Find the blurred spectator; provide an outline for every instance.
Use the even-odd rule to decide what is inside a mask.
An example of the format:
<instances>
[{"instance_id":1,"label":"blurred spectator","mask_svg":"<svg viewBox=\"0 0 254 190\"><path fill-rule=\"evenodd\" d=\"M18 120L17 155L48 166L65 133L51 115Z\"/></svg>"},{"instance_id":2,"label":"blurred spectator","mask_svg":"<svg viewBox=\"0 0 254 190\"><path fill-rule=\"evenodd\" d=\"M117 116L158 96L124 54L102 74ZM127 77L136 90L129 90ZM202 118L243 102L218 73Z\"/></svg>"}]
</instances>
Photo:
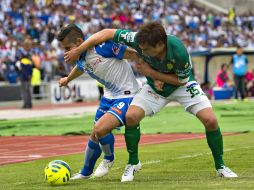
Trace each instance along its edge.
<instances>
[{"instance_id":1,"label":"blurred spectator","mask_svg":"<svg viewBox=\"0 0 254 190\"><path fill-rule=\"evenodd\" d=\"M233 86L233 82L231 80L230 81L227 73L228 67L228 65L224 63L224 64L221 65L221 69L218 72L216 76L216 81L217 87L227 88L231 88Z\"/></svg>"},{"instance_id":2,"label":"blurred spectator","mask_svg":"<svg viewBox=\"0 0 254 190\"><path fill-rule=\"evenodd\" d=\"M201 84L201 88L208 98L209 99L211 100L213 95L213 92L209 81Z\"/></svg>"},{"instance_id":3,"label":"blurred spectator","mask_svg":"<svg viewBox=\"0 0 254 190\"><path fill-rule=\"evenodd\" d=\"M22 54L19 55L20 59L16 64L20 72L21 90L21 95L24 102L22 109L31 109L32 107L32 99L31 86L32 68L32 62L30 58L30 53L29 53L31 46L31 42L29 41L25 41L23 46L23 50Z\"/></svg>"},{"instance_id":4,"label":"blurred spectator","mask_svg":"<svg viewBox=\"0 0 254 190\"><path fill-rule=\"evenodd\" d=\"M235 8L230 8L229 11L228 15L228 19L231 24L234 24L235 20Z\"/></svg>"},{"instance_id":5,"label":"blurred spectator","mask_svg":"<svg viewBox=\"0 0 254 190\"><path fill-rule=\"evenodd\" d=\"M74 22L80 27L86 36L88 36L104 28L111 28L115 27L129 29L136 31L143 23L156 20L163 23L167 32L177 36L183 40L189 51L201 51L216 47L234 47L237 43L250 48L254 48L254 17L252 13L247 13L243 15L236 15L234 9L230 9L229 14L220 14L206 10L202 7L198 7L191 3L181 3L178 1L170 1L160 0L156 1L148 0L97 0L93 1L69 0L1 0L0 7L0 76L6 76L3 70L1 64L12 63L20 60L20 56L23 52L22 43L27 40L33 40L31 58L33 62L41 71L42 78L48 81L54 78L57 73L61 75L69 69L63 62L56 60L61 58L63 54L56 39L54 40L58 30L63 26Z\"/></svg>"},{"instance_id":6,"label":"blurred spectator","mask_svg":"<svg viewBox=\"0 0 254 190\"><path fill-rule=\"evenodd\" d=\"M18 74L16 70L14 65L10 65L8 69L7 68L6 77L7 81L11 84L13 84L17 83L18 78Z\"/></svg>"},{"instance_id":7,"label":"blurred spectator","mask_svg":"<svg viewBox=\"0 0 254 190\"><path fill-rule=\"evenodd\" d=\"M244 100L245 96L245 77L247 70L248 59L247 59L246 55L243 54L243 50L242 50L241 46L237 46L236 54L234 54L231 61L232 65L234 78L235 92L235 99L238 99L238 92L240 92L241 99Z\"/></svg>"},{"instance_id":8,"label":"blurred spectator","mask_svg":"<svg viewBox=\"0 0 254 190\"><path fill-rule=\"evenodd\" d=\"M34 94L36 99L41 99L40 93L41 77L41 73L39 69L38 68L34 66L32 70L32 74L31 83L33 90L33 96Z\"/></svg>"},{"instance_id":9,"label":"blurred spectator","mask_svg":"<svg viewBox=\"0 0 254 190\"><path fill-rule=\"evenodd\" d=\"M247 95L247 96L251 97L252 96L253 98L254 94L254 69L251 70L253 71L249 71L246 73L246 77L245 77L247 85L246 83Z\"/></svg>"}]
</instances>

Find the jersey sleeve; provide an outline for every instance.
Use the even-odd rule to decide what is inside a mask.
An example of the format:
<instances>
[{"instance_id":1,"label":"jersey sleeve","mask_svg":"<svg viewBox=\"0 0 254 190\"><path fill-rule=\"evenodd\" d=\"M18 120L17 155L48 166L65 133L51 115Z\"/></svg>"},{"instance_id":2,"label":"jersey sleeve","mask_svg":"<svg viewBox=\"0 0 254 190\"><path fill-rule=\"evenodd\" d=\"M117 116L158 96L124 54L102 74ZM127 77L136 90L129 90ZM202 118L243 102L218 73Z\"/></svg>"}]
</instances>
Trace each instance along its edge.
<instances>
[{"instance_id":1,"label":"jersey sleeve","mask_svg":"<svg viewBox=\"0 0 254 190\"><path fill-rule=\"evenodd\" d=\"M106 58L110 58L114 57L120 60L124 59L123 58L123 56L127 47L127 46L122 44L116 43L112 41L106 41L106 42L97 46L95 46L95 51L100 55Z\"/></svg>"},{"instance_id":2,"label":"jersey sleeve","mask_svg":"<svg viewBox=\"0 0 254 190\"><path fill-rule=\"evenodd\" d=\"M185 52L180 52L178 57L177 55L176 64L175 72L178 77L178 80L183 83L185 83L189 81L190 76L192 72L192 64L191 59L187 51Z\"/></svg>"},{"instance_id":3,"label":"jersey sleeve","mask_svg":"<svg viewBox=\"0 0 254 190\"><path fill-rule=\"evenodd\" d=\"M116 31L114 35L113 41L117 43L121 43L131 47L135 49L138 48L138 45L135 39L135 37L137 33L138 32L134 32L127 30L123 30L120 29L116 30Z\"/></svg>"},{"instance_id":4,"label":"jersey sleeve","mask_svg":"<svg viewBox=\"0 0 254 190\"><path fill-rule=\"evenodd\" d=\"M175 73L178 77L179 82L184 83L188 82L192 73L192 65L190 56L186 48L182 42L181 40L174 36L170 38L169 39L168 43L169 41L168 47L171 48L172 52L172 55L175 63L174 70ZM168 51L170 51L169 49Z\"/></svg>"}]
</instances>

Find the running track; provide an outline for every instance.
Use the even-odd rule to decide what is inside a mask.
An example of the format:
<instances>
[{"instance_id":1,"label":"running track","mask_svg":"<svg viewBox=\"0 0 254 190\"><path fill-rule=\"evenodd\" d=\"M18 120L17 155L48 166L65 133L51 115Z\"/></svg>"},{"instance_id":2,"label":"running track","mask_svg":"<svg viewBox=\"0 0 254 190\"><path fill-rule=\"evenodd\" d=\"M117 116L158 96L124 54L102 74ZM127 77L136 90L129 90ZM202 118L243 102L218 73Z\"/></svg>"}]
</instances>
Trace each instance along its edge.
<instances>
[{"instance_id":1,"label":"running track","mask_svg":"<svg viewBox=\"0 0 254 190\"><path fill-rule=\"evenodd\" d=\"M3 165L20 162L24 162L39 159L57 156L73 154L80 153L84 153L85 146L89 136L21 136L19 137L0 137L0 165ZM170 142L185 140L196 139L200 139L206 136L203 134L161 134L157 135L141 135L140 145L156 144ZM115 135L115 148L121 148L125 147L125 143L123 135ZM228 133L225 135L232 135L232 133Z\"/></svg>"}]
</instances>

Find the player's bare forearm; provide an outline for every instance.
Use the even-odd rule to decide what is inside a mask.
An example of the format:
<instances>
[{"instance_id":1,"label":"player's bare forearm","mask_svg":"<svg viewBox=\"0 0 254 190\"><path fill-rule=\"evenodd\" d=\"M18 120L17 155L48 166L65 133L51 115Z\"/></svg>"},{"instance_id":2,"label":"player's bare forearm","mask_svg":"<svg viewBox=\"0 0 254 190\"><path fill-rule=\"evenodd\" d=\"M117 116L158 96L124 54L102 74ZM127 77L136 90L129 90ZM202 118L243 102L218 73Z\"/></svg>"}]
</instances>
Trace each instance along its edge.
<instances>
[{"instance_id":1,"label":"player's bare forearm","mask_svg":"<svg viewBox=\"0 0 254 190\"><path fill-rule=\"evenodd\" d=\"M72 70L70 74L69 74L67 78L68 82L69 82L77 78L83 74L84 72L78 69L76 65Z\"/></svg>"},{"instance_id":2,"label":"player's bare forearm","mask_svg":"<svg viewBox=\"0 0 254 190\"><path fill-rule=\"evenodd\" d=\"M169 84L177 86L181 86L186 84L185 83L181 83L178 79L177 75L175 74L168 74L157 71L153 69L150 65L143 61L139 61L135 66L138 71L139 72L144 75L150 77L155 80L156 80Z\"/></svg>"},{"instance_id":3,"label":"player's bare forearm","mask_svg":"<svg viewBox=\"0 0 254 190\"><path fill-rule=\"evenodd\" d=\"M114 36L116 29L105 29L99 32L98 32L91 36L79 46L69 51L64 53L64 59L66 63L73 63L78 60L81 54L85 51L94 46L102 43L106 41L114 38Z\"/></svg>"},{"instance_id":4,"label":"player's bare forearm","mask_svg":"<svg viewBox=\"0 0 254 190\"><path fill-rule=\"evenodd\" d=\"M102 43L108 40L110 40L114 38L114 35L116 31L116 29L104 29L96 33L91 36L78 47L77 49L80 54L85 51L92 47L94 47L94 46Z\"/></svg>"},{"instance_id":5,"label":"player's bare forearm","mask_svg":"<svg viewBox=\"0 0 254 190\"><path fill-rule=\"evenodd\" d=\"M149 76L155 80L158 80L163 82L169 84L177 86L182 86L186 84L187 83L183 83L179 82L178 77L176 74L168 74L159 72L153 69L152 69L149 75L151 75Z\"/></svg>"},{"instance_id":6,"label":"player's bare forearm","mask_svg":"<svg viewBox=\"0 0 254 190\"><path fill-rule=\"evenodd\" d=\"M127 47L124 53L123 58L124 59L129 59L135 61L136 61L140 58L139 57L137 54L136 50L135 50L131 48Z\"/></svg>"}]
</instances>

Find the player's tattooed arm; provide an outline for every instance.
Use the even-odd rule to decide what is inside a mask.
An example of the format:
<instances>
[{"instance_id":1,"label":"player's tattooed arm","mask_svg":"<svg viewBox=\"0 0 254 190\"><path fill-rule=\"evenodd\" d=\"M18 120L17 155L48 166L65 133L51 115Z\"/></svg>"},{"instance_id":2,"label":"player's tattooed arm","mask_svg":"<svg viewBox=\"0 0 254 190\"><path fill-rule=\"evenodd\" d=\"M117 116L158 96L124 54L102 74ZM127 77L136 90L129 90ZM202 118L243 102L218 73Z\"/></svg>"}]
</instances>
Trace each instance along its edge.
<instances>
[{"instance_id":1,"label":"player's tattooed arm","mask_svg":"<svg viewBox=\"0 0 254 190\"><path fill-rule=\"evenodd\" d=\"M84 72L77 68L79 67L75 66L72 70L70 74L69 73L68 77L64 77L62 78L58 81L60 87L65 86L67 86L69 82L77 78L83 74Z\"/></svg>"},{"instance_id":2,"label":"player's tattooed arm","mask_svg":"<svg viewBox=\"0 0 254 190\"><path fill-rule=\"evenodd\" d=\"M64 58L66 63L72 63L78 60L80 56L82 53L90 48L94 47L94 46L102 43L108 40L110 40L114 38L114 35L116 31L116 29L105 29L96 33L91 36L79 46L78 47L73 49L69 51L64 54Z\"/></svg>"}]
</instances>

